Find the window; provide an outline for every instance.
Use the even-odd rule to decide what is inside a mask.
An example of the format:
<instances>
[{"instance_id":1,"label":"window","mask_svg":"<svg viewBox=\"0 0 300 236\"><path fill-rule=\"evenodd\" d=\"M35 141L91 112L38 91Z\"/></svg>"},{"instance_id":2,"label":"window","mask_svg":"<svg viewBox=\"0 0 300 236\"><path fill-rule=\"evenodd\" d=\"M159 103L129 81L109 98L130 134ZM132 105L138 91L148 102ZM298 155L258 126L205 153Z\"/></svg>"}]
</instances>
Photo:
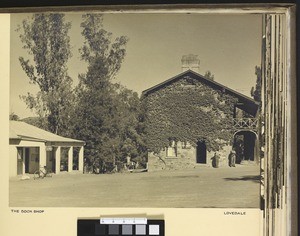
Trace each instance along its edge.
<instances>
[{"instance_id":1,"label":"window","mask_svg":"<svg viewBox=\"0 0 300 236\"><path fill-rule=\"evenodd\" d=\"M177 156L177 142L173 141L170 141L169 145L170 146L166 148L166 157L169 158L176 158Z\"/></svg>"}]
</instances>

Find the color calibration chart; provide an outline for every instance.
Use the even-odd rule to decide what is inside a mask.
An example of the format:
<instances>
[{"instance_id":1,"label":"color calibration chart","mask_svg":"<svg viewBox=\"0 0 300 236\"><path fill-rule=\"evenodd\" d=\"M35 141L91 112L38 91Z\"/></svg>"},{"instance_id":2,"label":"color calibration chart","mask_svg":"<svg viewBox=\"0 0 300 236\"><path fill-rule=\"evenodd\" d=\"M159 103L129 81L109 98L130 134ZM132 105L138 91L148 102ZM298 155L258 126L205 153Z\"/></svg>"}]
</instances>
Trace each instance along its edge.
<instances>
[{"instance_id":1,"label":"color calibration chart","mask_svg":"<svg viewBox=\"0 0 300 236\"><path fill-rule=\"evenodd\" d=\"M77 226L77 236L126 236L130 235L134 236L138 235L139 236L165 236L165 229L164 220L154 220L143 218L101 218L100 220L95 219L91 220L87 219L78 219Z\"/></svg>"}]
</instances>

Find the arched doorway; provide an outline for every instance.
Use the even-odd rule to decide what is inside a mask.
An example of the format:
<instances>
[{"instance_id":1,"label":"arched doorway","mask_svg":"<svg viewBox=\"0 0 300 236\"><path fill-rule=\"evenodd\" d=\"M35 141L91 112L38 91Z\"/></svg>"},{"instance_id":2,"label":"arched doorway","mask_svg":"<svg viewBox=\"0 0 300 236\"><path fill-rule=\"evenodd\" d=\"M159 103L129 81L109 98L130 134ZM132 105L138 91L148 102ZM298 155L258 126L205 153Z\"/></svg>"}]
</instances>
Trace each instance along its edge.
<instances>
[{"instance_id":1,"label":"arched doorway","mask_svg":"<svg viewBox=\"0 0 300 236\"><path fill-rule=\"evenodd\" d=\"M233 147L235 148L237 157L236 158L236 162L239 164L244 161L257 161L259 158L259 151L257 135L254 131L248 130L244 130L242 131L238 131L234 134L234 138Z\"/></svg>"}]
</instances>

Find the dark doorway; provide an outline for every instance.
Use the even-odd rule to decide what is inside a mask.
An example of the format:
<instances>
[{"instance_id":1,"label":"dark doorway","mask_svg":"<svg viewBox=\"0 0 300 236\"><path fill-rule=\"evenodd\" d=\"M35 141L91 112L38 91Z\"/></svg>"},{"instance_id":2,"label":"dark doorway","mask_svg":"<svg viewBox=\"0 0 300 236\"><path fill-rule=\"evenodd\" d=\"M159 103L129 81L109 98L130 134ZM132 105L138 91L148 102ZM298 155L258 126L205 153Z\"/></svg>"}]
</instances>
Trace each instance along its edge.
<instances>
[{"instance_id":1,"label":"dark doorway","mask_svg":"<svg viewBox=\"0 0 300 236\"><path fill-rule=\"evenodd\" d=\"M60 167L60 171L68 171L69 166L68 159L69 159L68 154L70 148L66 147L61 147L61 154Z\"/></svg>"},{"instance_id":2,"label":"dark doorway","mask_svg":"<svg viewBox=\"0 0 300 236\"><path fill-rule=\"evenodd\" d=\"M206 164L207 162L206 163L207 155L206 146L205 142L199 142L201 141L197 142L196 155L196 161L197 163Z\"/></svg>"},{"instance_id":3,"label":"dark doorway","mask_svg":"<svg viewBox=\"0 0 300 236\"><path fill-rule=\"evenodd\" d=\"M30 158L29 153L30 149L29 148L25 148L25 173L29 173L29 164Z\"/></svg>"},{"instance_id":4,"label":"dark doorway","mask_svg":"<svg viewBox=\"0 0 300 236\"><path fill-rule=\"evenodd\" d=\"M236 151L237 156L236 163L240 163L244 161L253 161L257 160L259 154L257 152L256 154L257 144L257 139L256 134L250 131L241 131L237 133L236 133L234 137L234 147Z\"/></svg>"},{"instance_id":5,"label":"dark doorway","mask_svg":"<svg viewBox=\"0 0 300 236\"><path fill-rule=\"evenodd\" d=\"M244 135L244 148L245 160L252 161L256 160L255 159L255 145L256 135L254 133L250 132L246 132Z\"/></svg>"},{"instance_id":6,"label":"dark doorway","mask_svg":"<svg viewBox=\"0 0 300 236\"><path fill-rule=\"evenodd\" d=\"M74 170L78 170L79 166L79 154L80 148L78 147L73 147L73 162L72 169Z\"/></svg>"},{"instance_id":7,"label":"dark doorway","mask_svg":"<svg viewBox=\"0 0 300 236\"><path fill-rule=\"evenodd\" d=\"M55 172L55 154L53 150L55 149L53 147L51 151L47 151L46 154L46 165L47 169L51 170L54 174Z\"/></svg>"}]
</instances>

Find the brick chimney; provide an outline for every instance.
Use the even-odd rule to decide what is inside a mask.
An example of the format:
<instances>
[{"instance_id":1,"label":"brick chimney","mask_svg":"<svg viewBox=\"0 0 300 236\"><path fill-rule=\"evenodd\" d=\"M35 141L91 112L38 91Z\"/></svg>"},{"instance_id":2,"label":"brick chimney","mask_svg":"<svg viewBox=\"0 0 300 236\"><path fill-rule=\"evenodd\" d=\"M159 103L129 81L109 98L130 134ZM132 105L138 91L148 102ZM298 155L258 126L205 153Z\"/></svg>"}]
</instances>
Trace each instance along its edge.
<instances>
[{"instance_id":1,"label":"brick chimney","mask_svg":"<svg viewBox=\"0 0 300 236\"><path fill-rule=\"evenodd\" d=\"M183 72L190 69L198 73L200 72L200 60L198 59L198 55L190 54L188 55L186 55L182 56L181 63L182 61L182 72Z\"/></svg>"}]
</instances>

